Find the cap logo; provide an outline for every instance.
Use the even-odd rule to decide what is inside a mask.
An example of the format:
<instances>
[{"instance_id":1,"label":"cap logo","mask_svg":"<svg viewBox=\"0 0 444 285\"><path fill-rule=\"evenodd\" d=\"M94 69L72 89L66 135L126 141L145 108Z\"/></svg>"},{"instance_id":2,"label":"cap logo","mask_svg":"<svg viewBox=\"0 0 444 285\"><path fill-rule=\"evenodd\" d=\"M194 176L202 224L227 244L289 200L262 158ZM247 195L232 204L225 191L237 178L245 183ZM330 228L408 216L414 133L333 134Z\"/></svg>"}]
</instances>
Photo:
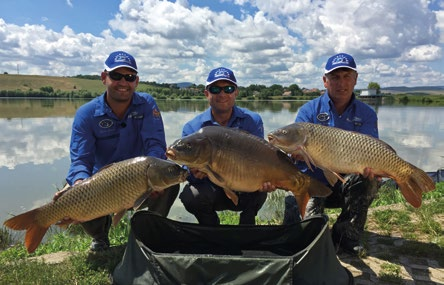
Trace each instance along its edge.
<instances>
[{"instance_id":1,"label":"cap logo","mask_svg":"<svg viewBox=\"0 0 444 285\"><path fill-rule=\"evenodd\" d=\"M129 64L132 64L131 60L128 55L124 54L117 54L114 59L115 62L125 62Z\"/></svg>"},{"instance_id":2,"label":"cap logo","mask_svg":"<svg viewBox=\"0 0 444 285\"><path fill-rule=\"evenodd\" d=\"M214 73L214 77L216 78L220 77L229 78L230 76L229 72L227 70L223 69L219 69Z\"/></svg>"},{"instance_id":3,"label":"cap logo","mask_svg":"<svg viewBox=\"0 0 444 285\"><path fill-rule=\"evenodd\" d=\"M339 55L335 57L332 61L332 65L343 64L349 65L349 61L348 58L343 55Z\"/></svg>"}]
</instances>

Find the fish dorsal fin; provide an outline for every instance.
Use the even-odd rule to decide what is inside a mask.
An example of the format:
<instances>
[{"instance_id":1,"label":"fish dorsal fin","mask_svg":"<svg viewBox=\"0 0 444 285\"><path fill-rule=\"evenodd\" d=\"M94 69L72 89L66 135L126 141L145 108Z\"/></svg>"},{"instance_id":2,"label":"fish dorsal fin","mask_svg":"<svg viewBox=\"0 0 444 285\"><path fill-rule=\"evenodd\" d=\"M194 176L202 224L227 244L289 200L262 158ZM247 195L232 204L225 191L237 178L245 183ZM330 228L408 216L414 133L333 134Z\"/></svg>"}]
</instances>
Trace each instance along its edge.
<instances>
[{"instance_id":1,"label":"fish dorsal fin","mask_svg":"<svg viewBox=\"0 0 444 285\"><path fill-rule=\"evenodd\" d=\"M380 142L387 148L392 151L396 154L396 150L387 143L384 141L377 139Z\"/></svg>"},{"instance_id":2,"label":"fish dorsal fin","mask_svg":"<svg viewBox=\"0 0 444 285\"><path fill-rule=\"evenodd\" d=\"M109 164L108 164L99 169L96 173L98 173L110 167L116 163L111 163Z\"/></svg>"}]
</instances>

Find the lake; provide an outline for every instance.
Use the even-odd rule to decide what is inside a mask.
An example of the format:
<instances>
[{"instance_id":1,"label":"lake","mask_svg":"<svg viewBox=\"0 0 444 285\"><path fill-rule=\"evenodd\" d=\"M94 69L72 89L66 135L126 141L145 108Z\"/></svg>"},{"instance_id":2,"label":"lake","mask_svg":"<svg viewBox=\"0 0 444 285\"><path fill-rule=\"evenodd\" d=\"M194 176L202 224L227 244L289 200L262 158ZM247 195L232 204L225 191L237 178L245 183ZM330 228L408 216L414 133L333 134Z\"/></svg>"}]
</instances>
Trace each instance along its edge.
<instances>
[{"instance_id":1,"label":"lake","mask_svg":"<svg viewBox=\"0 0 444 285\"><path fill-rule=\"evenodd\" d=\"M25 99L0 99L0 179L1 183L0 218L1 223L12 214L18 214L44 204L51 200L55 191L63 186L65 177L69 166L69 144L73 117L77 108L86 102L81 100ZM435 171L444 166L444 107L412 106L394 106L379 104L373 106L378 113L380 138L392 146L402 158L426 171ZM157 101L165 124L167 145L181 136L183 124L207 108L207 101ZM258 112L263 117L265 133L293 122L299 108L305 101L283 101L247 102L239 101L238 105ZM183 221L192 222L196 220L183 207L177 199L168 217Z\"/></svg>"}]
</instances>

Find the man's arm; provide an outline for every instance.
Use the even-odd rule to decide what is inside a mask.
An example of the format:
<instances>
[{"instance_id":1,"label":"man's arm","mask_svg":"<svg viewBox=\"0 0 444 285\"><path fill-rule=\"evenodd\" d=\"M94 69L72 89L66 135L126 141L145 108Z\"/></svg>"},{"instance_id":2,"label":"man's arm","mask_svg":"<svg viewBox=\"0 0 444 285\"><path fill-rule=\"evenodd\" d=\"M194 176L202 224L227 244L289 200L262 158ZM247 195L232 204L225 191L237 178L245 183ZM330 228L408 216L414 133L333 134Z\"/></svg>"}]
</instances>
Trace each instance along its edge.
<instances>
[{"instance_id":1,"label":"man's arm","mask_svg":"<svg viewBox=\"0 0 444 285\"><path fill-rule=\"evenodd\" d=\"M87 117L78 113L75 117L73 122L70 145L70 153L71 163L66 180L69 185L73 185L78 180L82 180L91 176L93 171L95 156L94 158L95 150L95 139Z\"/></svg>"}]
</instances>

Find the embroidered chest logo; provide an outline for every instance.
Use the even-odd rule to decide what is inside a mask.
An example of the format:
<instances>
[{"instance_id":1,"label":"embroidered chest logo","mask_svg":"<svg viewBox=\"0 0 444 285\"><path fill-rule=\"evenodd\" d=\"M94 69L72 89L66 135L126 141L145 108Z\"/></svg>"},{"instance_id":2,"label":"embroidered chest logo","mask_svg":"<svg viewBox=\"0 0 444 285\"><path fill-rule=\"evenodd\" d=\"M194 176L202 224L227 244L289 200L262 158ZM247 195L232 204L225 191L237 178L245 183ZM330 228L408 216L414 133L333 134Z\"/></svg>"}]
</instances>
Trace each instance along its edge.
<instances>
[{"instance_id":1,"label":"embroidered chest logo","mask_svg":"<svg viewBox=\"0 0 444 285\"><path fill-rule=\"evenodd\" d=\"M317 120L321 121L319 122L324 122L329 120L330 118L329 114L325 112L321 113L320 113L316 116Z\"/></svg>"},{"instance_id":2,"label":"embroidered chest logo","mask_svg":"<svg viewBox=\"0 0 444 285\"><path fill-rule=\"evenodd\" d=\"M98 125L99 125L99 127L106 129L111 127L115 124L114 123L111 119L104 119L100 121Z\"/></svg>"}]
</instances>

